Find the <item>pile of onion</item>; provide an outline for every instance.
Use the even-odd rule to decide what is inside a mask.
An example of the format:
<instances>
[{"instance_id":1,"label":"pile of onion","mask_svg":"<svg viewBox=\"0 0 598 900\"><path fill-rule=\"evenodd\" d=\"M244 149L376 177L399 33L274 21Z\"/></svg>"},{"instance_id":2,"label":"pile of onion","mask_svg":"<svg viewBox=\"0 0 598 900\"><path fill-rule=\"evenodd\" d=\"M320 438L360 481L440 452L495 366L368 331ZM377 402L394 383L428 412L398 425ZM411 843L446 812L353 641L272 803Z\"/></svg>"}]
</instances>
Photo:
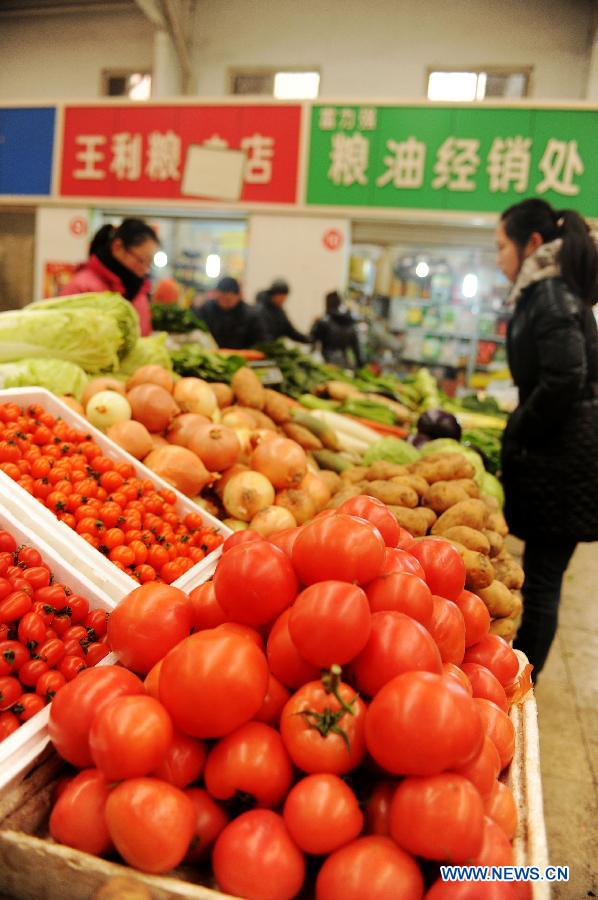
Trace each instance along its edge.
<instances>
[{"instance_id":1,"label":"pile of onion","mask_svg":"<svg viewBox=\"0 0 598 900\"><path fill-rule=\"evenodd\" d=\"M228 479L223 492L222 501L225 509L230 516L243 521L250 522L256 514L274 504L275 494L272 485L266 477L258 472L248 471L241 471Z\"/></svg>"},{"instance_id":2,"label":"pile of onion","mask_svg":"<svg viewBox=\"0 0 598 900\"><path fill-rule=\"evenodd\" d=\"M192 451L197 454L207 468L211 471L222 471L229 468L237 462L241 453L241 444L234 430L218 424L209 423L197 425L194 429L193 434L187 446Z\"/></svg>"},{"instance_id":3,"label":"pile of onion","mask_svg":"<svg viewBox=\"0 0 598 900\"><path fill-rule=\"evenodd\" d=\"M174 398L182 412L201 414L210 418L218 408L216 397L208 383L201 379L189 377L179 379L174 388Z\"/></svg>"},{"instance_id":4,"label":"pile of onion","mask_svg":"<svg viewBox=\"0 0 598 900\"><path fill-rule=\"evenodd\" d=\"M297 524L295 518L289 510L281 506L274 505L267 507L256 514L251 521L249 527L265 538L274 533L291 528L295 528Z\"/></svg>"},{"instance_id":5,"label":"pile of onion","mask_svg":"<svg viewBox=\"0 0 598 900\"><path fill-rule=\"evenodd\" d=\"M196 496L213 478L196 454L185 448L176 446L167 446L152 450L144 460L144 464L152 471L187 496Z\"/></svg>"},{"instance_id":6,"label":"pile of onion","mask_svg":"<svg viewBox=\"0 0 598 900\"><path fill-rule=\"evenodd\" d=\"M86 416L93 426L105 431L116 423L131 419L133 409L127 399L119 393L111 390L104 390L94 394L88 402L85 409Z\"/></svg>"},{"instance_id":7,"label":"pile of onion","mask_svg":"<svg viewBox=\"0 0 598 900\"><path fill-rule=\"evenodd\" d=\"M90 399L96 394L102 391L106 391L111 390L116 392L125 397L125 387L123 383L114 378L106 376L102 376L91 380L87 385L83 393L81 403L85 409Z\"/></svg>"},{"instance_id":8,"label":"pile of onion","mask_svg":"<svg viewBox=\"0 0 598 900\"><path fill-rule=\"evenodd\" d=\"M126 390L129 391L139 385L149 383L157 385L161 387L169 393L172 393L174 388L174 380L172 374L164 368L158 365L153 364L149 364L139 368L129 379L126 384Z\"/></svg>"},{"instance_id":9,"label":"pile of onion","mask_svg":"<svg viewBox=\"0 0 598 900\"><path fill-rule=\"evenodd\" d=\"M277 490L298 487L307 473L307 458L304 450L294 441L287 438L274 436L259 443L251 457L251 468L265 476Z\"/></svg>"},{"instance_id":10,"label":"pile of onion","mask_svg":"<svg viewBox=\"0 0 598 900\"><path fill-rule=\"evenodd\" d=\"M170 443L185 447L187 447L198 426L210 423L210 419L205 416L193 413L184 413L175 417L170 423L166 437Z\"/></svg>"},{"instance_id":11,"label":"pile of onion","mask_svg":"<svg viewBox=\"0 0 598 900\"><path fill-rule=\"evenodd\" d=\"M107 436L122 448L140 461L154 449L154 442L152 436L144 425L139 422L132 420L119 422L113 425L107 430Z\"/></svg>"},{"instance_id":12,"label":"pile of onion","mask_svg":"<svg viewBox=\"0 0 598 900\"><path fill-rule=\"evenodd\" d=\"M132 410L133 418L141 423L151 432L163 432L168 426L171 421L178 413L179 409L171 394L162 387L152 383L144 383L134 387L128 392L127 397Z\"/></svg>"}]
</instances>

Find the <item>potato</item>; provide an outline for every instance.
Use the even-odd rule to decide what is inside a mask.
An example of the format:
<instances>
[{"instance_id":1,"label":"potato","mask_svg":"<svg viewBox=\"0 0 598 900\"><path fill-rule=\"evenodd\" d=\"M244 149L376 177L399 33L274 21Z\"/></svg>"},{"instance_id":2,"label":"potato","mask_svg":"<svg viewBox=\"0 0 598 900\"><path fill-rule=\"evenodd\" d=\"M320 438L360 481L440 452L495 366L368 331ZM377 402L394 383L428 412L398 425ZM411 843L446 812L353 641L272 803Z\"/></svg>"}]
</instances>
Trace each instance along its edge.
<instances>
[{"instance_id":1,"label":"potato","mask_svg":"<svg viewBox=\"0 0 598 900\"><path fill-rule=\"evenodd\" d=\"M383 460L379 460L369 466L366 476L367 479L372 481L377 480L387 480L397 476L407 476L409 473L407 466L395 464L391 462Z\"/></svg>"},{"instance_id":2,"label":"potato","mask_svg":"<svg viewBox=\"0 0 598 900\"><path fill-rule=\"evenodd\" d=\"M317 436L304 427L293 422L286 422L281 426L286 436L293 440L306 450L313 450L322 449L323 445Z\"/></svg>"},{"instance_id":3,"label":"potato","mask_svg":"<svg viewBox=\"0 0 598 900\"><path fill-rule=\"evenodd\" d=\"M344 470L341 474L341 479L346 483L353 484L366 479L367 468L362 466L352 466L349 468Z\"/></svg>"},{"instance_id":4,"label":"potato","mask_svg":"<svg viewBox=\"0 0 598 900\"><path fill-rule=\"evenodd\" d=\"M486 528L496 532L504 538L508 535L508 526L502 512L498 511L490 512L490 513L486 521Z\"/></svg>"},{"instance_id":5,"label":"potato","mask_svg":"<svg viewBox=\"0 0 598 900\"><path fill-rule=\"evenodd\" d=\"M231 382L231 387L240 405L250 407L253 409L263 409L266 399L265 394L265 390L255 372L247 366L242 366L233 376Z\"/></svg>"},{"instance_id":6,"label":"potato","mask_svg":"<svg viewBox=\"0 0 598 900\"><path fill-rule=\"evenodd\" d=\"M453 526L442 532L441 536L458 541L468 549L488 556L490 552L490 543L487 537L481 532L466 526Z\"/></svg>"},{"instance_id":7,"label":"potato","mask_svg":"<svg viewBox=\"0 0 598 900\"><path fill-rule=\"evenodd\" d=\"M413 508L417 507L418 503L418 496L415 490L407 485L394 483L391 481L384 481L383 480L368 482L363 488L362 493L375 498L389 505Z\"/></svg>"},{"instance_id":8,"label":"potato","mask_svg":"<svg viewBox=\"0 0 598 900\"><path fill-rule=\"evenodd\" d=\"M502 552L504 545L504 538L496 532L485 528L483 532L489 542L490 546L490 557L493 558L497 556Z\"/></svg>"},{"instance_id":9,"label":"potato","mask_svg":"<svg viewBox=\"0 0 598 900\"><path fill-rule=\"evenodd\" d=\"M219 408L221 409L231 406L234 400L234 395L230 386L226 383L210 382L209 385L216 397Z\"/></svg>"},{"instance_id":10,"label":"potato","mask_svg":"<svg viewBox=\"0 0 598 900\"><path fill-rule=\"evenodd\" d=\"M265 413L277 424L282 424L291 420L291 404L285 396L271 389L265 389L264 394L265 400L263 408Z\"/></svg>"},{"instance_id":11,"label":"potato","mask_svg":"<svg viewBox=\"0 0 598 900\"><path fill-rule=\"evenodd\" d=\"M426 535L436 518L435 514L432 510L421 507L416 509L412 509L400 506L389 505L389 509L393 512L400 526L404 528L414 537L420 537Z\"/></svg>"},{"instance_id":12,"label":"potato","mask_svg":"<svg viewBox=\"0 0 598 900\"><path fill-rule=\"evenodd\" d=\"M435 524L432 530L433 534L441 534L453 526L460 526L464 525L477 530L482 531L486 524L486 520L488 515L488 510L484 503L480 500L470 498L459 502L444 512Z\"/></svg>"},{"instance_id":13,"label":"potato","mask_svg":"<svg viewBox=\"0 0 598 900\"><path fill-rule=\"evenodd\" d=\"M393 476L390 480L392 483L403 484L408 486L415 490L420 499L424 497L430 488L429 484L423 477L411 474L403 475Z\"/></svg>"},{"instance_id":14,"label":"potato","mask_svg":"<svg viewBox=\"0 0 598 900\"><path fill-rule=\"evenodd\" d=\"M437 481L429 487L423 497L423 504L432 509L437 513L441 514L459 502L469 499L469 496L464 489L458 486L458 482L442 481Z\"/></svg>"},{"instance_id":15,"label":"potato","mask_svg":"<svg viewBox=\"0 0 598 900\"><path fill-rule=\"evenodd\" d=\"M252 418L255 423L255 427L272 431L277 431L277 426L271 418L259 409L239 405L235 408L243 412Z\"/></svg>"},{"instance_id":16,"label":"potato","mask_svg":"<svg viewBox=\"0 0 598 900\"><path fill-rule=\"evenodd\" d=\"M515 618L511 617L502 617L493 620L490 625L490 633L501 636L507 641L513 640L516 634L518 626Z\"/></svg>"},{"instance_id":17,"label":"potato","mask_svg":"<svg viewBox=\"0 0 598 900\"><path fill-rule=\"evenodd\" d=\"M458 479L471 479L475 473L473 466L466 458L459 453L449 453L447 454L432 454L417 461L409 466L410 473L423 476L429 483Z\"/></svg>"},{"instance_id":18,"label":"potato","mask_svg":"<svg viewBox=\"0 0 598 900\"><path fill-rule=\"evenodd\" d=\"M486 605L490 614L494 618L499 618L510 616L517 608L518 603L517 599L505 585L495 579L489 586L478 590L477 592Z\"/></svg>"},{"instance_id":19,"label":"potato","mask_svg":"<svg viewBox=\"0 0 598 900\"><path fill-rule=\"evenodd\" d=\"M326 509L336 509L346 500L350 498L361 494L361 487L358 485L345 485L339 490L337 492L325 506Z\"/></svg>"},{"instance_id":20,"label":"potato","mask_svg":"<svg viewBox=\"0 0 598 900\"><path fill-rule=\"evenodd\" d=\"M466 567L466 588L476 593L492 584L494 577L494 571L493 566L489 559L485 554L466 549L461 555Z\"/></svg>"},{"instance_id":21,"label":"potato","mask_svg":"<svg viewBox=\"0 0 598 900\"><path fill-rule=\"evenodd\" d=\"M470 478L464 479L456 479L449 483L451 483L461 488L472 498L480 498L480 491L478 486L474 480Z\"/></svg>"},{"instance_id":22,"label":"potato","mask_svg":"<svg viewBox=\"0 0 598 900\"><path fill-rule=\"evenodd\" d=\"M511 590L520 590L524 583L525 574L523 570L508 553L504 552L493 560L493 564L496 575L496 579L502 583Z\"/></svg>"},{"instance_id":23,"label":"potato","mask_svg":"<svg viewBox=\"0 0 598 900\"><path fill-rule=\"evenodd\" d=\"M494 496L486 495L482 495L481 498L488 508L492 512L500 511L500 505L498 501Z\"/></svg>"},{"instance_id":24,"label":"potato","mask_svg":"<svg viewBox=\"0 0 598 900\"><path fill-rule=\"evenodd\" d=\"M321 479L328 488L333 496L340 491L343 485L342 479L340 477L337 473L329 470L322 469L317 472L318 477Z\"/></svg>"}]
</instances>

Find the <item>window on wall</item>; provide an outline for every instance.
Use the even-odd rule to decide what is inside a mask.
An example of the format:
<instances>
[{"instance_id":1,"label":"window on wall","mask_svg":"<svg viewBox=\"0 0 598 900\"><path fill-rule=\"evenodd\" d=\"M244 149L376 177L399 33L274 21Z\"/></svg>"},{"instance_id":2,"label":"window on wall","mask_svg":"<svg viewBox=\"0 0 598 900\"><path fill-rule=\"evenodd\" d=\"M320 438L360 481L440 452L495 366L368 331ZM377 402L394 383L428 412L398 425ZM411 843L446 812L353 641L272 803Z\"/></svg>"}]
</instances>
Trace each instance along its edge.
<instances>
[{"instance_id":1,"label":"window on wall","mask_svg":"<svg viewBox=\"0 0 598 900\"><path fill-rule=\"evenodd\" d=\"M242 69L229 69L229 92L233 94L274 96L279 99L313 99L317 97L319 92L320 74L316 69L295 69L291 68L281 69L273 67L263 68L246 67Z\"/></svg>"},{"instance_id":2,"label":"window on wall","mask_svg":"<svg viewBox=\"0 0 598 900\"><path fill-rule=\"evenodd\" d=\"M497 67L486 67L478 69L453 70L429 67L427 75L427 96L429 100L470 102L493 98L520 98L528 96L532 71L531 67L520 67L516 69Z\"/></svg>"},{"instance_id":3,"label":"window on wall","mask_svg":"<svg viewBox=\"0 0 598 900\"><path fill-rule=\"evenodd\" d=\"M151 73L146 71L120 70L103 70L102 75L102 96L125 97L134 100L148 100L151 95Z\"/></svg>"}]
</instances>

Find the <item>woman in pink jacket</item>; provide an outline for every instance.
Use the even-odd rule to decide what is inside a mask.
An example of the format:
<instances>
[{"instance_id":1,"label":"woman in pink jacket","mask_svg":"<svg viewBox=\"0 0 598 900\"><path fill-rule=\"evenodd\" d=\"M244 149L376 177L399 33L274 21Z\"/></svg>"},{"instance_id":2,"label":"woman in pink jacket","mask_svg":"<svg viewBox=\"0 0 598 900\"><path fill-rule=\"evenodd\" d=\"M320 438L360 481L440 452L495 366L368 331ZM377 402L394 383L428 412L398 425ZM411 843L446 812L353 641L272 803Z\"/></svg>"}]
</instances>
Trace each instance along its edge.
<instances>
[{"instance_id":1,"label":"woman in pink jacket","mask_svg":"<svg viewBox=\"0 0 598 900\"><path fill-rule=\"evenodd\" d=\"M151 334L151 319L148 293L149 285L147 275L151 268L154 256L159 246L158 238L154 230L140 219L125 218L117 229L111 225L104 225L95 235L90 245L88 261L79 268L72 279L61 291L62 296L89 292L110 291L119 293L133 304L139 315L141 335Z\"/></svg>"}]
</instances>

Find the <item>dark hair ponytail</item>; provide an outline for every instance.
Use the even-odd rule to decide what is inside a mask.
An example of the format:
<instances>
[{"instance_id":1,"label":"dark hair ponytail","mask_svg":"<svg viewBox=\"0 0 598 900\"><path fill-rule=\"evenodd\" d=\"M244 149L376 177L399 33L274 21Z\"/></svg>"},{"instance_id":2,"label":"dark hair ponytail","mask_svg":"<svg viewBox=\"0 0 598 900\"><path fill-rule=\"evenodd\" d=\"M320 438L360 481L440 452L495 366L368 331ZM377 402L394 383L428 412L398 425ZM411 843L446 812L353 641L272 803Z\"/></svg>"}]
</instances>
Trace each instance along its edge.
<instances>
[{"instance_id":1,"label":"dark hair ponytail","mask_svg":"<svg viewBox=\"0 0 598 900\"><path fill-rule=\"evenodd\" d=\"M559 255L559 260L563 279L570 289L582 299L591 305L596 302L598 289L598 250L592 238L588 225L578 213L572 210L555 211L550 204L541 199L530 198L510 207L502 213L501 217L506 235L518 246L522 259L524 249L534 233L540 234L544 243L548 243L558 238L562 238L562 245Z\"/></svg>"},{"instance_id":2,"label":"dark hair ponytail","mask_svg":"<svg viewBox=\"0 0 598 900\"><path fill-rule=\"evenodd\" d=\"M134 218L125 218L117 228L109 224L102 226L96 233L91 242L89 250L90 255L96 255L104 249L108 249L113 240L120 239L125 248L135 247L149 239L159 244L159 240L155 230L142 220Z\"/></svg>"}]
</instances>

